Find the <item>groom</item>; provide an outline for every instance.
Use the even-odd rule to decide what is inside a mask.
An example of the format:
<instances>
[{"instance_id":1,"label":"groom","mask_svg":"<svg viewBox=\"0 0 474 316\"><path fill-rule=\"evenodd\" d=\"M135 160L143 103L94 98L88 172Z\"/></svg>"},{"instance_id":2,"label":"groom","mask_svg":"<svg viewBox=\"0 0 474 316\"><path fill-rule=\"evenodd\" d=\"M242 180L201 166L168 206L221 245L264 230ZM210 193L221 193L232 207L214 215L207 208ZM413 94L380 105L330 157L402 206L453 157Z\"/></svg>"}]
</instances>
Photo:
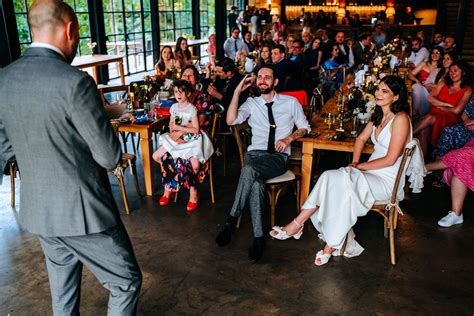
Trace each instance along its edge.
<instances>
[{"instance_id":1,"label":"groom","mask_svg":"<svg viewBox=\"0 0 474 316\"><path fill-rule=\"evenodd\" d=\"M278 94L273 89L278 83L278 77L274 65L264 64L257 70L256 86L262 96L249 98L238 109L238 102L240 94L254 84L255 78L247 76L242 80L235 90L227 114L226 120L229 126L242 123L247 120L252 130L252 141L245 155L245 164L241 172L232 209L223 229L216 238L216 242L220 247L228 245L236 228L237 219L248 200L249 203L254 234L254 238L248 255L250 262L255 263L263 256L264 242L262 223L262 216L265 188L265 180L282 175L286 171L291 142L305 135L310 129L301 106L295 98ZM295 125L299 128L292 134Z\"/></svg>"}]
</instances>

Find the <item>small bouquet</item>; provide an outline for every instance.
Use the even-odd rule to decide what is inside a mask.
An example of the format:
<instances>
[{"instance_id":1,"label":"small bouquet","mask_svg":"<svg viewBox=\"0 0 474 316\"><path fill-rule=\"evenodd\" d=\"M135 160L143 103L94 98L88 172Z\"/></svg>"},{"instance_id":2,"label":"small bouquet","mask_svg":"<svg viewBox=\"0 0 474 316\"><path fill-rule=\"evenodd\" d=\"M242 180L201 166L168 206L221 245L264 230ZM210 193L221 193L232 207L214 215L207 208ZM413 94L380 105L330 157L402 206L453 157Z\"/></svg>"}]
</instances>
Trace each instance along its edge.
<instances>
[{"instance_id":1,"label":"small bouquet","mask_svg":"<svg viewBox=\"0 0 474 316\"><path fill-rule=\"evenodd\" d=\"M95 53L95 48L97 47L97 43L95 42L91 42L87 44L87 45L91 51L94 56Z\"/></svg>"}]
</instances>

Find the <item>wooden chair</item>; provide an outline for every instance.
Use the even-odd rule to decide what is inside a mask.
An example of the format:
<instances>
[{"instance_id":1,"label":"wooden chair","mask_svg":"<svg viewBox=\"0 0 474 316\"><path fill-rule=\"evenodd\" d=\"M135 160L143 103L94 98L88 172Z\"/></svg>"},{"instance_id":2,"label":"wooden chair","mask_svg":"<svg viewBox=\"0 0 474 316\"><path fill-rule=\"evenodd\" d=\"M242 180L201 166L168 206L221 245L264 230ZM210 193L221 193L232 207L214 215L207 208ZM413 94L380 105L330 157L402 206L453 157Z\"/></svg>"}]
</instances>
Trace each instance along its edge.
<instances>
[{"instance_id":1,"label":"wooden chair","mask_svg":"<svg viewBox=\"0 0 474 316\"><path fill-rule=\"evenodd\" d=\"M124 181L124 172L128 166L129 167L134 178L134 182L136 191L139 197L141 197L141 194L138 182L136 167L136 156L132 154L128 153L123 153L120 160L115 169L109 169L108 172L111 172L117 180L120 186L126 214L130 214L130 209L126 192ZM120 124L116 122L112 122L112 127L118 136L118 129Z\"/></svg>"},{"instance_id":2,"label":"wooden chair","mask_svg":"<svg viewBox=\"0 0 474 316\"><path fill-rule=\"evenodd\" d=\"M106 109L109 105L105 97L106 93L116 92L120 92L124 95L128 95L129 91L129 85L114 85L110 86L106 85L99 85L98 88L101 98ZM135 155L139 145L135 146L135 133L130 133L120 132L119 134L122 139L123 146L123 150L126 154L128 151L127 144L129 136L132 143L132 148ZM107 111L109 118L112 119L119 118L122 114L121 110L120 112L113 111Z\"/></svg>"},{"instance_id":3,"label":"wooden chair","mask_svg":"<svg viewBox=\"0 0 474 316\"><path fill-rule=\"evenodd\" d=\"M296 204L297 214L300 210L299 207L300 175L295 175L292 171L288 170L285 173L277 177L266 180L267 191L271 210L271 227L275 226L275 215L278 199L283 189L289 184L293 184L296 196ZM245 142L242 138L242 132L247 133L250 128L247 122L230 127L236 140L238 148L241 167L242 169L244 165L244 155L247 145L251 141ZM240 228L241 216L240 216L237 223L237 228Z\"/></svg>"},{"instance_id":4,"label":"wooden chair","mask_svg":"<svg viewBox=\"0 0 474 316\"><path fill-rule=\"evenodd\" d=\"M217 130L218 123L222 114L222 111L216 111L213 113L212 122L212 126L210 132L208 136L210 137L212 144L216 143L214 142ZM212 158L214 157L214 153L209 159L209 169L208 167L209 182L211 194L211 200L214 205L215 203L215 198L213 182L213 167ZM176 203L178 195L178 192L176 192L174 200Z\"/></svg>"},{"instance_id":5,"label":"wooden chair","mask_svg":"<svg viewBox=\"0 0 474 316\"><path fill-rule=\"evenodd\" d=\"M396 177L391 197L389 201L376 201L372 207L371 210L381 215L384 219L384 237L389 239L391 264L396 265L395 246L395 239L394 232L397 227L399 213L403 215L403 213L399 205L399 202L397 198L397 194L401 178L405 176L405 172L410 160L414 153L416 146L405 148L398 172ZM345 242L340 253L344 253L346 244Z\"/></svg>"},{"instance_id":6,"label":"wooden chair","mask_svg":"<svg viewBox=\"0 0 474 316\"><path fill-rule=\"evenodd\" d=\"M6 163L6 169L7 167L10 175L11 185L11 207L14 208L15 208L15 181L16 175L18 171L18 167L15 159Z\"/></svg>"}]
</instances>

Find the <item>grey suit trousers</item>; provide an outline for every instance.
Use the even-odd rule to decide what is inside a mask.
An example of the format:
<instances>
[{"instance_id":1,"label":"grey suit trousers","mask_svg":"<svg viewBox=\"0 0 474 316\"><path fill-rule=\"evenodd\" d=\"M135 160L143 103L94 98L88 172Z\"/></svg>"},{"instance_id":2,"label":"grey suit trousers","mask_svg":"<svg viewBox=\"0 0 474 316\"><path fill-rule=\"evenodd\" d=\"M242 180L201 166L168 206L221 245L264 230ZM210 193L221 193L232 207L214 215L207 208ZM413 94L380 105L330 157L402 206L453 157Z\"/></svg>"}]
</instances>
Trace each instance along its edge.
<instances>
[{"instance_id":1,"label":"grey suit trousers","mask_svg":"<svg viewBox=\"0 0 474 316\"><path fill-rule=\"evenodd\" d=\"M288 155L281 153L269 153L259 150L254 150L245 153L245 164L242 169L237 188L234 203L231 210L231 216L235 217L239 217L248 199L250 209L252 222L254 233L254 237L263 237L262 212L264 205L265 181L269 179L282 175L287 169Z\"/></svg>"},{"instance_id":2,"label":"grey suit trousers","mask_svg":"<svg viewBox=\"0 0 474 316\"><path fill-rule=\"evenodd\" d=\"M83 263L92 272L105 288L110 291L108 306L108 315L135 315L137 311L138 298L141 286L142 276L133 252L132 246L126 231L121 223L102 232L87 235L62 237L39 237L46 259L53 305L54 315L79 315L80 295L80 289Z\"/></svg>"}]
</instances>

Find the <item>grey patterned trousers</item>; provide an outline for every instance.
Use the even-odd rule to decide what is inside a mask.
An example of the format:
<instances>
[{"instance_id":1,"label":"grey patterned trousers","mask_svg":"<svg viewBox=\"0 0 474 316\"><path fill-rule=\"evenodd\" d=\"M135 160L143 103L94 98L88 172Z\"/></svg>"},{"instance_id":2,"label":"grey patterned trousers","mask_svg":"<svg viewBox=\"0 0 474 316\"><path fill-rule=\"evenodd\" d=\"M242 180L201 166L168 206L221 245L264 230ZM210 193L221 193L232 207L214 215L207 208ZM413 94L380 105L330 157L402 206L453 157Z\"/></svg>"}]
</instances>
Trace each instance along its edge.
<instances>
[{"instance_id":1,"label":"grey patterned trousers","mask_svg":"<svg viewBox=\"0 0 474 316\"><path fill-rule=\"evenodd\" d=\"M231 216L235 217L239 217L248 199L254 233L254 237L263 237L262 220L262 213L264 204L265 184L265 180L282 175L287 169L288 155L281 153L274 153L270 154L265 151L258 150L254 150L245 153L245 164L242 169L237 188L234 203L231 210Z\"/></svg>"}]
</instances>

